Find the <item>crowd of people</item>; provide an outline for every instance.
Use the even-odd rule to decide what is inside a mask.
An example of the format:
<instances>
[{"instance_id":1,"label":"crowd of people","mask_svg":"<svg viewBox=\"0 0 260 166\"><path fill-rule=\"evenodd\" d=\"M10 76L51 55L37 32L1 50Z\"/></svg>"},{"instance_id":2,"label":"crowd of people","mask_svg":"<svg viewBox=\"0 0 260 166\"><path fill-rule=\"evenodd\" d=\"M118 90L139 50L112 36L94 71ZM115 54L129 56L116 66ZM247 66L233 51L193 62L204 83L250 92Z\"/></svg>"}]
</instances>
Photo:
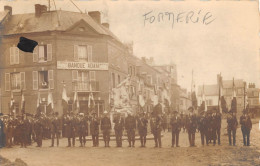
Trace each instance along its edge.
<instances>
[{"instance_id":1,"label":"crowd of people","mask_svg":"<svg viewBox=\"0 0 260 166\"><path fill-rule=\"evenodd\" d=\"M50 139L50 147L54 147L54 145L59 146L59 141L60 137L66 137L68 141L68 147L74 147L76 144L75 138L79 136L79 146L82 147L86 146L86 136L91 135L92 137L93 147L99 147L99 136L102 131L102 133L105 147L110 147L110 142L112 127L113 126L117 147L122 147L123 136L125 131L128 139L129 147L135 147L136 134L139 133L141 146L145 148L147 133L152 132L155 143L155 147L162 147L161 135L163 130L168 129L172 134L172 147L179 147L179 134L181 130L188 133L188 139L191 147L195 147L195 134L199 132L201 137L201 145L208 145L211 143L214 145L221 145L221 133L222 115L217 109L209 110L206 112L202 111L198 114L195 114L193 107L189 107L189 115L180 114L176 111L174 111L169 115L170 119L168 123L166 122L163 114L155 110L150 114L142 112L134 116L131 112L128 112L126 118L124 114L119 113L115 113L112 121L107 111L105 111L102 117L98 117L96 113L94 112L90 115L82 113L74 114L71 112L60 117L57 112L47 116L43 113L36 115L24 114L21 116L1 115L0 126L0 147L5 147L9 148L13 146L20 145L23 149L35 142L38 147L42 147L43 139ZM238 127L238 121L236 117L236 113L229 111L227 117L227 130L230 146L236 146L236 131ZM250 117L247 112L247 110L243 110L243 114L240 118L241 129L243 136L243 142L244 146L250 146L250 131L252 127L252 123Z\"/></svg>"}]
</instances>

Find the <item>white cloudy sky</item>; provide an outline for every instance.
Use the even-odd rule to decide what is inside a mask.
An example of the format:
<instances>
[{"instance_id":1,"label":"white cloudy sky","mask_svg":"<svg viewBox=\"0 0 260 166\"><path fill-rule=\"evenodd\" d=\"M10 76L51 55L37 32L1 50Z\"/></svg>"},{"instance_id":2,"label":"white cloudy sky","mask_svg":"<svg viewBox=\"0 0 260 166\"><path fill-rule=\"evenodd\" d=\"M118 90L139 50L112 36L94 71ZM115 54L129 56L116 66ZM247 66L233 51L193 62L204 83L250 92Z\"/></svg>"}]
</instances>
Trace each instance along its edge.
<instances>
[{"instance_id":1,"label":"white cloudy sky","mask_svg":"<svg viewBox=\"0 0 260 166\"><path fill-rule=\"evenodd\" d=\"M205 84L212 84L216 83L216 75L221 72L224 79L241 78L249 82L254 82L259 86L259 80L260 76L259 71L259 39L258 35L259 31L259 22L258 3L255 1L221 1L203 2L187 1L183 2L165 1L129 1L104 1L76 0L74 2L83 12L87 11L100 10L103 12L103 22L109 22L111 31L115 34L124 42L134 41L134 54L139 57L145 56L154 58L157 64L166 64L170 62L176 63L178 68L178 82L182 87L189 88L191 83L191 71L194 70L194 74L196 85ZM197 12L201 10L200 17L207 12L211 12L215 20L210 24L206 26L201 23L193 24L178 23L171 27L171 23L166 19L160 22L156 21L152 24L147 23L145 27L143 14L152 11L151 15L157 17L159 12L172 12L176 15L181 12L185 12L184 15L191 11ZM34 4L39 3L48 5L48 0L18 0L16 1L0 1L0 6L9 5L13 7L13 14L34 12ZM58 9L74 11L78 11L76 7L68 0L55 0ZM51 2L51 9L54 10L54 4Z\"/></svg>"}]
</instances>

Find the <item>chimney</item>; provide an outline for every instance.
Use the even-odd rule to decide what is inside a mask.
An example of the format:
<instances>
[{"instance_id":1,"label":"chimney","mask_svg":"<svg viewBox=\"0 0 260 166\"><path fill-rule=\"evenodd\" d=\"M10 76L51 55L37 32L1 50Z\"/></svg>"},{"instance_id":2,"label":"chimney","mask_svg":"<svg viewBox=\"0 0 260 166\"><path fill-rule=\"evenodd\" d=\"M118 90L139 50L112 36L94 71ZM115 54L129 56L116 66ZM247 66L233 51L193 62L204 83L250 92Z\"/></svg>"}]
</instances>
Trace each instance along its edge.
<instances>
[{"instance_id":1,"label":"chimney","mask_svg":"<svg viewBox=\"0 0 260 166\"><path fill-rule=\"evenodd\" d=\"M38 4L35 4L35 15L36 17L40 17L42 13L47 12L47 6Z\"/></svg>"},{"instance_id":2,"label":"chimney","mask_svg":"<svg viewBox=\"0 0 260 166\"><path fill-rule=\"evenodd\" d=\"M12 7L10 6L4 6L4 9L5 11L8 10L10 15L12 15Z\"/></svg>"},{"instance_id":3,"label":"chimney","mask_svg":"<svg viewBox=\"0 0 260 166\"><path fill-rule=\"evenodd\" d=\"M101 15L99 11L90 11L92 12L88 12L88 14L91 18L92 16L92 19L96 21L97 23L101 24Z\"/></svg>"},{"instance_id":4,"label":"chimney","mask_svg":"<svg viewBox=\"0 0 260 166\"><path fill-rule=\"evenodd\" d=\"M109 23L102 23L102 25L108 29L109 29Z\"/></svg>"}]
</instances>

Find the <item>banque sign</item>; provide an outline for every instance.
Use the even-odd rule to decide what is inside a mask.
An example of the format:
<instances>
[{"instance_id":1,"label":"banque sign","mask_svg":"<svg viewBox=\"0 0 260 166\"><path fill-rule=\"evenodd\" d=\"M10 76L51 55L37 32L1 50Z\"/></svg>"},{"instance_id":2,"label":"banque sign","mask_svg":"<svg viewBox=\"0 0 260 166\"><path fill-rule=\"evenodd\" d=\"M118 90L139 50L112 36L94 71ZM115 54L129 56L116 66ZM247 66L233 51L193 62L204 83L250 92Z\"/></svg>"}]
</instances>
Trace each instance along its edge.
<instances>
[{"instance_id":1,"label":"banque sign","mask_svg":"<svg viewBox=\"0 0 260 166\"><path fill-rule=\"evenodd\" d=\"M92 62L77 62L61 61L57 61L57 69L63 69L80 70L108 70L108 63Z\"/></svg>"}]
</instances>

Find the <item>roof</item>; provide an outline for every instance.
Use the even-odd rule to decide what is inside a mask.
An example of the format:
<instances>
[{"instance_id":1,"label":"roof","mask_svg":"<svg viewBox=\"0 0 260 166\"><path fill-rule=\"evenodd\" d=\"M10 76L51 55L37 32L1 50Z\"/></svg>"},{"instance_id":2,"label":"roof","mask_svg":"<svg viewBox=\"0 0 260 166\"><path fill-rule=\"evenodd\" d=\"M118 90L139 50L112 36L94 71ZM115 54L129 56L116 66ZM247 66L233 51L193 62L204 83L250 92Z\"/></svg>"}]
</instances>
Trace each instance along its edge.
<instances>
[{"instance_id":1,"label":"roof","mask_svg":"<svg viewBox=\"0 0 260 166\"><path fill-rule=\"evenodd\" d=\"M222 81L223 85L223 88L232 88L233 86L233 80L224 80ZM236 79L238 80L234 80L235 84L236 89L237 88L240 87L244 87L244 81L241 79Z\"/></svg>"},{"instance_id":2,"label":"roof","mask_svg":"<svg viewBox=\"0 0 260 166\"><path fill-rule=\"evenodd\" d=\"M219 88L217 84L213 84L215 85L204 85L204 92L205 96L215 96L219 94ZM199 86L198 89L198 95L196 96L202 96L203 90L203 86Z\"/></svg>"},{"instance_id":3,"label":"roof","mask_svg":"<svg viewBox=\"0 0 260 166\"><path fill-rule=\"evenodd\" d=\"M6 11L0 12L0 24L4 19L7 15L8 15L9 11L5 10Z\"/></svg>"},{"instance_id":4,"label":"roof","mask_svg":"<svg viewBox=\"0 0 260 166\"><path fill-rule=\"evenodd\" d=\"M24 33L44 32L49 31L65 31L69 29L79 22L82 21L86 23L98 33L104 35L108 35L114 38L119 41L119 39L108 29L102 25L96 22L92 19L92 17L85 13L72 12L70 11L56 10L58 11L54 11L46 12L42 13L40 17L35 17L35 13L31 13L12 15L6 24L5 22L3 35L19 34Z\"/></svg>"}]
</instances>

